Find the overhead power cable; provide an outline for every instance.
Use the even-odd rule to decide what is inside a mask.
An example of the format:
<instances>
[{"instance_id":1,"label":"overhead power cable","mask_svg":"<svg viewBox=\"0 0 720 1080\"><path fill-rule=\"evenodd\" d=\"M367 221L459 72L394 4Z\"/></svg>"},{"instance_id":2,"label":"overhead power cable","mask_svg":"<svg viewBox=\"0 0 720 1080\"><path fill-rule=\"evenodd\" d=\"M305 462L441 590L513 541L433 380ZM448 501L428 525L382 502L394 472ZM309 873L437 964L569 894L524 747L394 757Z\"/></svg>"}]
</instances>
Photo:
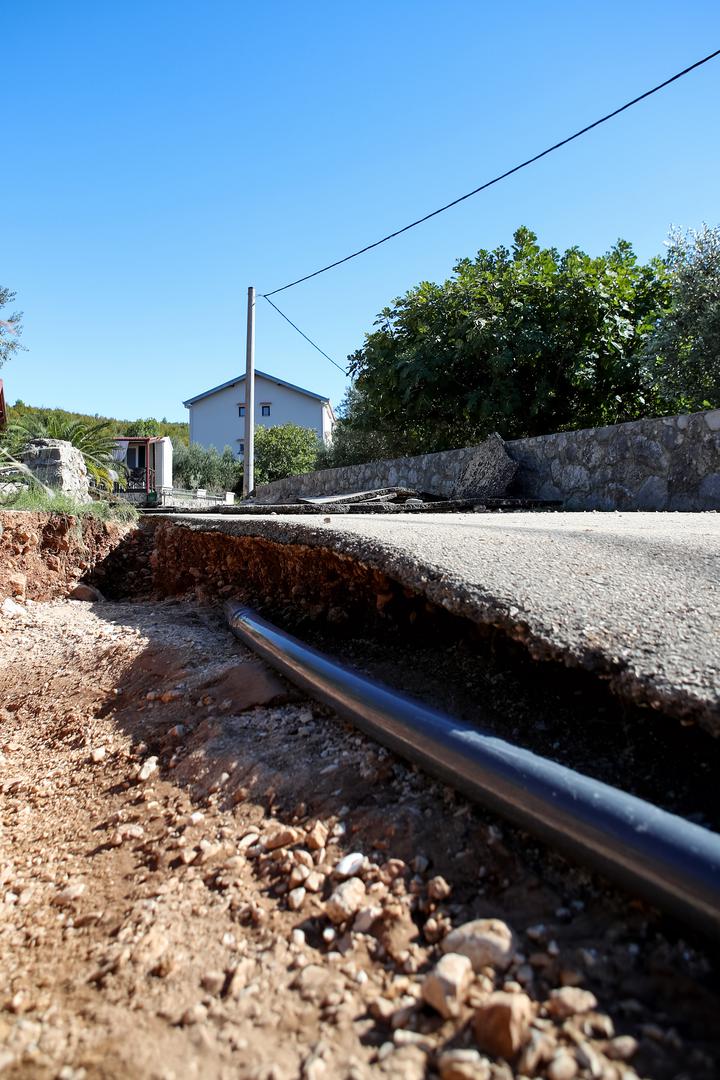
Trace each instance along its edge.
<instances>
[{"instance_id":1,"label":"overhead power cable","mask_svg":"<svg viewBox=\"0 0 720 1080\"><path fill-rule=\"evenodd\" d=\"M311 345L332 364L345 375L349 373L337 363L326 353L293 322L289 318L285 313L281 311L273 301L266 294L262 294L267 301L276 311L286 321Z\"/></svg>"},{"instance_id":2,"label":"overhead power cable","mask_svg":"<svg viewBox=\"0 0 720 1080\"><path fill-rule=\"evenodd\" d=\"M511 168L469 192L459 197L403 227L360 249L313 272L297 279L285 285L262 295L267 299L272 296L326 272L371 250L423 223L496 184L564 146L654 94L720 55L720 49L718 49L633 99L569 136Z\"/></svg>"}]
</instances>

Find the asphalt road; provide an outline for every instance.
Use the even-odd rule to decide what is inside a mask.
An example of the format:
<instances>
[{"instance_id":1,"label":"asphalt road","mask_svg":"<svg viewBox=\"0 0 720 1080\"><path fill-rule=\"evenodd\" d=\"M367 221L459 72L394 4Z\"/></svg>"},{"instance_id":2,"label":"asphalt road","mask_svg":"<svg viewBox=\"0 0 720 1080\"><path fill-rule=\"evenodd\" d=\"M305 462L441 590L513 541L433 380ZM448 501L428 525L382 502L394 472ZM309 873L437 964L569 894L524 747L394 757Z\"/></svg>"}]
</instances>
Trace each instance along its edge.
<instances>
[{"instance_id":1,"label":"asphalt road","mask_svg":"<svg viewBox=\"0 0 720 1080\"><path fill-rule=\"evenodd\" d=\"M720 514L606 513L589 512L423 515L240 516L175 514L169 518L201 530L207 529L333 548L374 566L457 614L500 626L526 643L533 655L582 665L609 675L614 688L634 700L698 722L715 735L720 735Z\"/></svg>"}]
</instances>

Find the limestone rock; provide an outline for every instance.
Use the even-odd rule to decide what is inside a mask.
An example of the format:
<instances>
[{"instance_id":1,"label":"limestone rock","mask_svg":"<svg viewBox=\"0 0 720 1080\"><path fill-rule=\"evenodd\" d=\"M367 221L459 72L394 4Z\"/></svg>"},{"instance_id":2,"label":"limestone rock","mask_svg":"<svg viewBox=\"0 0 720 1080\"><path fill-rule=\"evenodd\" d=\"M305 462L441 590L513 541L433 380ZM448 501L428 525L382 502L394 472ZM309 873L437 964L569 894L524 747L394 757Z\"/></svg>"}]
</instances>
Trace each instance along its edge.
<instances>
[{"instance_id":1,"label":"limestone rock","mask_svg":"<svg viewBox=\"0 0 720 1080\"><path fill-rule=\"evenodd\" d=\"M345 879L357 875L362 868L365 858L363 854L359 852L354 852L345 856L339 861L335 867L334 872L336 876Z\"/></svg>"},{"instance_id":2,"label":"limestone rock","mask_svg":"<svg viewBox=\"0 0 720 1080\"><path fill-rule=\"evenodd\" d=\"M20 601L24 601L26 596L27 578L25 574L19 572L11 574L7 577L7 582L13 595Z\"/></svg>"},{"instance_id":3,"label":"limestone rock","mask_svg":"<svg viewBox=\"0 0 720 1080\"><path fill-rule=\"evenodd\" d=\"M565 986L551 991L549 996L548 1011L554 1018L562 1020L574 1015L586 1013L597 1007L597 999L591 992L572 986Z\"/></svg>"},{"instance_id":4,"label":"limestone rock","mask_svg":"<svg viewBox=\"0 0 720 1080\"><path fill-rule=\"evenodd\" d=\"M487 1000L477 1009L473 1021L475 1035L481 1048L489 1053L511 1060L517 1054L529 1037L533 1011L531 1000L523 993L510 993L499 991L491 994Z\"/></svg>"},{"instance_id":5,"label":"limestone rock","mask_svg":"<svg viewBox=\"0 0 720 1080\"><path fill-rule=\"evenodd\" d=\"M78 583L68 594L68 598L80 601L93 602L104 602L104 597L100 591L94 587L83 583Z\"/></svg>"},{"instance_id":6,"label":"limestone rock","mask_svg":"<svg viewBox=\"0 0 720 1080\"><path fill-rule=\"evenodd\" d=\"M491 1080L490 1062L476 1050L468 1049L456 1049L441 1053L438 1062L438 1069L441 1080Z\"/></svg>"},{"instance_id":7,"label":"limestone rock","mask_svg":"<svg viewBox=\"0 0 720 1080\"><path fill-rule=\"evenodd\" d=\"M473 975L471 962L468 957L455 953L446 953L426 977L422 985L422 995L425 1002L430 1005L446 1019L457 1015Z\"/></svg>"},{"instance_id":8,"label":"limestone rock","mask_svg":"<svg viewBox=\"0 0 720 1080\"><path fill-rule=\"evenodd\" d=\"M68 442L55 439L38 438L31 441L20 456L20 461L31 470L40 482L82 503L90 502L88 474L82 453Z\"/></svg>"},{"instance_id":9,"label":"limestone rock","mask_svg":"<svg viewBox=\"0 0 720 1080\"><path fill-rule=\"evenodd\" d=\"M325 909L328 916L334 923L342 923L352 917L359 909L363 903L366 893L365 884L358 878L351 878L339 885L326 902Z\"/></svg>"},{"instance_id":10,"label":"limestone rock","mask_svg":"<svg viewBox=\"0 0 720 1080\"><path fill-rule=\"evenodd\" d=\"M475 972L486 966L491 966L504 970L509 966L514 954L514 936L509 926L500 919L477 919L461 925L450 932L444 939L441 946L443 951L457 953L468 957Z\"/></svg>"}]
</instances>

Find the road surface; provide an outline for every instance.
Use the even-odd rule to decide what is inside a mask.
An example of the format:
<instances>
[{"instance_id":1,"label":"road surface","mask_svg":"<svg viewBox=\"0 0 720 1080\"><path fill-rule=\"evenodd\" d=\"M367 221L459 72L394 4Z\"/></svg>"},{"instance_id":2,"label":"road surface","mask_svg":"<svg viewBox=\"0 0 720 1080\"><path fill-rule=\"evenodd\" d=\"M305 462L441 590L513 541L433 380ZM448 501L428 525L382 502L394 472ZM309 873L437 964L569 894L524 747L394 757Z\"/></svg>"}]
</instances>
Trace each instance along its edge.
<instances>
[{"instance_id":1,"label":"road surface","mask_svg":"<svg viewBox=\"0 0 720 1080\"><path fill-rule=\"evenodd\" d=\"M476 621L496 624L525 642L533 655L585 666L610 675L615 689L634 700L699 722L715 735L720 735L720 514L711 513L532 513L361 515L244 516L173 514L168 519L196 529L264 537L285 543L299 543L331 548L371 565L451 611Z\"/></svg>"}]
</instances>

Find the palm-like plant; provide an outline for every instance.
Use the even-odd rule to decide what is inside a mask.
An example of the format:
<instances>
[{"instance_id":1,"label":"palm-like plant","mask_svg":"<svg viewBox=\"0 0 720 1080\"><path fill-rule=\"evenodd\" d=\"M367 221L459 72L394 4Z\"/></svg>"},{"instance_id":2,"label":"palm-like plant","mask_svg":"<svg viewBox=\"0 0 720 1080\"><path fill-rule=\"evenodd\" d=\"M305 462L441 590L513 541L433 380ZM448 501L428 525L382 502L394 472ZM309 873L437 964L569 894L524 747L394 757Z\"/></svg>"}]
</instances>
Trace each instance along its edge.
<instances>
[{"instance_id":1,"label":"palm-like plant","mask_svg":"<svg viewBox=\"0 0 720 1080\"><path fill-rule=\"evenodd\" d=\"M88 473L97 486L111 491L118 477L122 475L123 467L115 456L117 445L106 420L94 423L78 420L67 420L53 414L26 414L21 418L10 423L5 436L7 448L17 455L32 439L47 438L62 440L70 443L82 453Z\"/></svg>"}]
</instances>

